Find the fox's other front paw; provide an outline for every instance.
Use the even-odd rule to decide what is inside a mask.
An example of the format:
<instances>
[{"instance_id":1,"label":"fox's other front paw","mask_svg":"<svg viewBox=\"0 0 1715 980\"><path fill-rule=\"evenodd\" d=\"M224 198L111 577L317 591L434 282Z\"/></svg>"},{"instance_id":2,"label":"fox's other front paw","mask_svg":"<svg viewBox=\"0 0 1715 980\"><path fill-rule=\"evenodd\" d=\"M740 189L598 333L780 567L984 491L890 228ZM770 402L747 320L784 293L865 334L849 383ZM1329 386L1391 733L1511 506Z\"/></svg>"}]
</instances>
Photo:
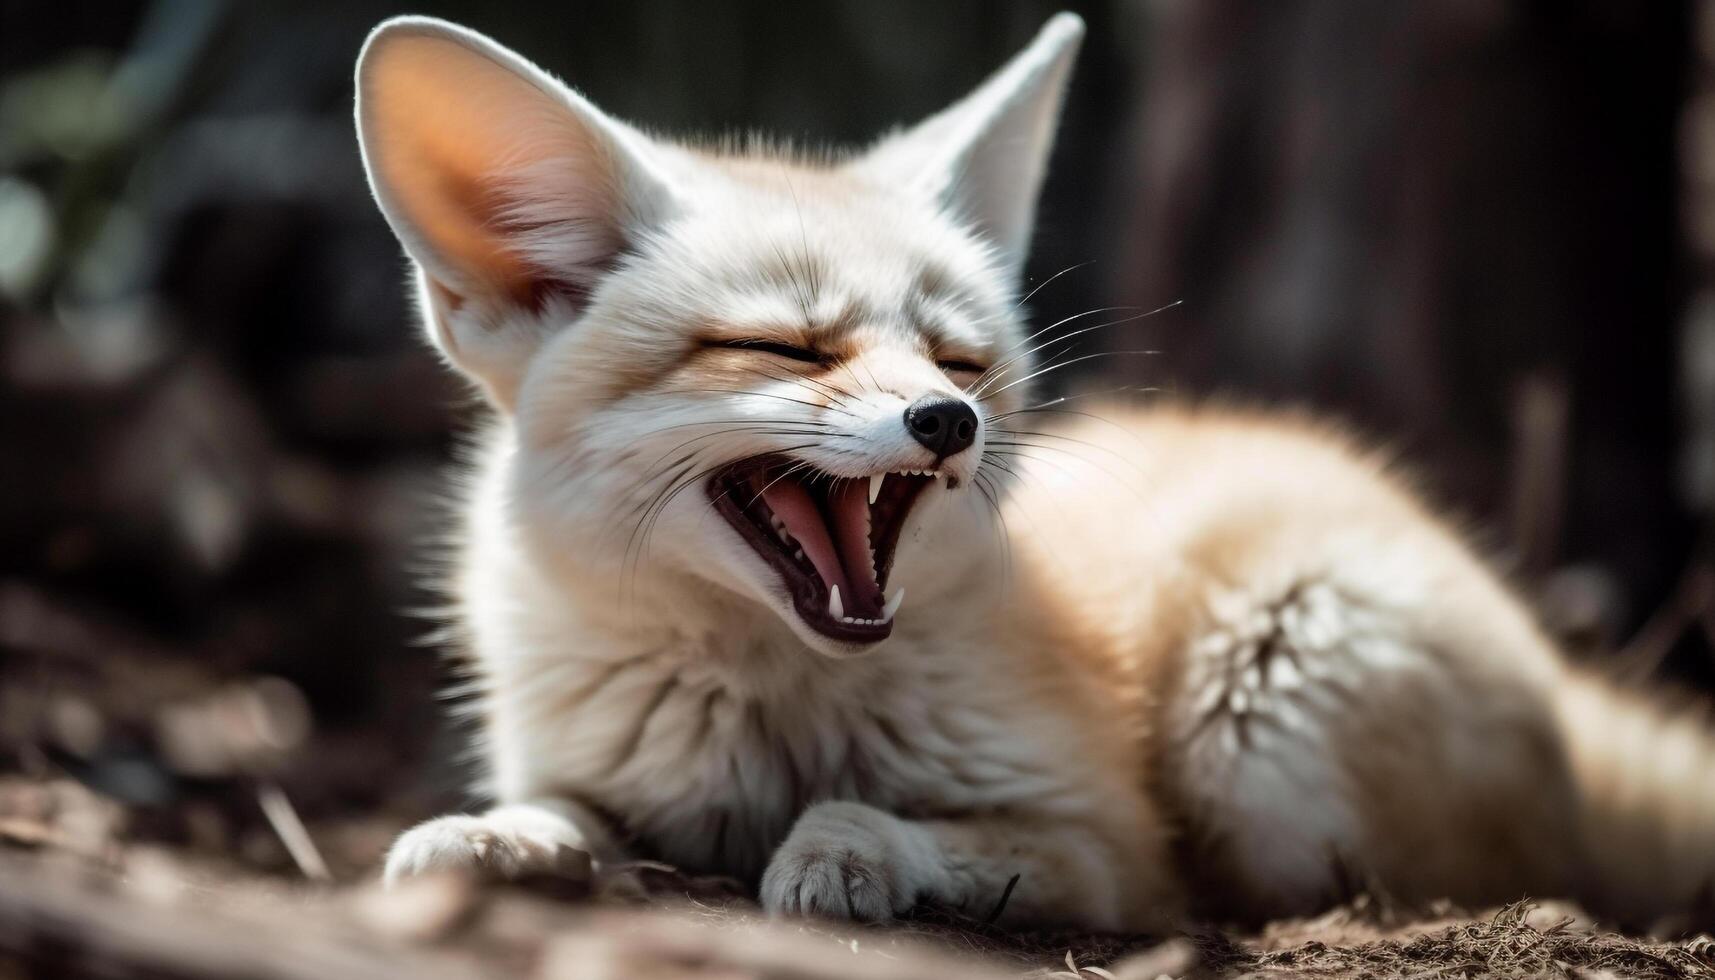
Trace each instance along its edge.
<instances>
[{"instance_id":1,"label":"fox's other front paw","mask_svg":"<svg viewBox=\"0 0 1715 980\"><path fill-rule=\"evenodd\" d=\"M936 871L936 847L926 832L892 815L862 804L831 802L807 808L770 861L761 881L761 901L769 913L818 915L872 922L885 920L909 909L930 890Z\"/></svg>"},{"instance_id":2,"label":"fox's other front paw","mask_svg":"<svg viewBox=\"0 0 1715 980\"><path fill-rule=\"evenodd\" d=\"M383 880L390 885L407 876L443 872L458 872L510 879L535 874L588 874L589 858L577 829L561 816L535 807L509 805L479 816L459 815L440 817L418 825L400 837L388 853Z\"/></svg>"}]
</instances>

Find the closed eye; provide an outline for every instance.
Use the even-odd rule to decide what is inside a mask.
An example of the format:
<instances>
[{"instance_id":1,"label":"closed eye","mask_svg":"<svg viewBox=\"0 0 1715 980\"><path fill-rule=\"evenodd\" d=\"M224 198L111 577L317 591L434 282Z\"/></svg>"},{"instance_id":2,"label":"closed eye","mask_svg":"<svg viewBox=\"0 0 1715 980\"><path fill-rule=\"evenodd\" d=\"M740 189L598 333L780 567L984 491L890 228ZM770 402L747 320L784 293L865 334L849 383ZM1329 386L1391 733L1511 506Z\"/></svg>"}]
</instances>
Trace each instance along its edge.
<instances>
[{"instance_id":1,"label":"closed eye","mask_svg":"<svg viewBox=\"0 0 1715 980\"><path fill-rule=\"evenodd\" d=\"M942 371L952 373L966 373L981 374L987 369L983 366L969 361L953 360L939 360L937 365Z\"/></svg>"},{"instance_id":2,"label":"closed eye","mask_svg":"<svg viewBox=\"0 0 1715 980\"><path fill-rule=\"evenodd\" d=\"M738 339L730 340L710 341L709 346L718 348L747 350L770 354L806 363L824 363L826 359L824 355L814 350L779 342L760 339Z\"/></svg>"}]
</instances>

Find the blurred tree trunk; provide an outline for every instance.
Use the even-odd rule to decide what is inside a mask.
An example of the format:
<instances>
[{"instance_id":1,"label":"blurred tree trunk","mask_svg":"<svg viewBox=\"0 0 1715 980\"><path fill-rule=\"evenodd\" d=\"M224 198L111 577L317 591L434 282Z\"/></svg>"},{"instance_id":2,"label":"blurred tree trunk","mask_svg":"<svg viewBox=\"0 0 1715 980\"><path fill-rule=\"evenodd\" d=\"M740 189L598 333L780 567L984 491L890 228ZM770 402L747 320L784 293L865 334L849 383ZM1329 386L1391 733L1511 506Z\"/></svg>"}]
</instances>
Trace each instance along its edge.
<instances>
[{"instance_id":1,"label":"blurred tree trunk","mask_svg":"<svg viewBox=\"0 0 1715 980\"><path fill-rule=\"evenodd\" d=\"M1706 523L1715 518L1715 0L1697 0L1694 34L1695 56L1682 130L1681 154L1688 300L1684 319L1683 380L1688 429L1683 461L1687 497Z\"/></svg>"},{"instance_id":2,"label":"blurred tree trunk","mask_svg":"<svg viewBox=\"0 0 1715 980\"><path fill-rule=\"evenodd\" d=\"M1562 4L1472 0L1412 4L1317 0L1269 3L1172 0L1151 5L1136 147L1121 178L1132 209L1115 288L1124 303L1186 302L1172 313L1140 323L1115 345L1160 347L1166 380L1187 392L1231 391L1330 409L1400 446L1442 500L1507 531L1507 551L1520 571L1540 574L1553 564L1594 563L1620 584L1628 628L1668 591L1686 557L1690 525L1673 471L1684 429L1676 393L1675 125L1685 71L1685 4L1600 0Z\"/></svg>"}]
</instances>

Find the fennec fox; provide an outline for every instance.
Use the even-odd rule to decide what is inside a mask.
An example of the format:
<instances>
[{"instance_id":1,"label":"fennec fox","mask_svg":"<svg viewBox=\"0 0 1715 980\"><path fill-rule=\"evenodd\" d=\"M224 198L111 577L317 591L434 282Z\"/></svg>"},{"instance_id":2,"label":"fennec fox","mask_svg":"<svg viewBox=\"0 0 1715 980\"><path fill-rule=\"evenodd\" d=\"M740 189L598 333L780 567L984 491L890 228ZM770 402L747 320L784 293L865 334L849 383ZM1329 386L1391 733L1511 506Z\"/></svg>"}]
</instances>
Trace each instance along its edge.
<instances>
[{"instance_id":1,"label":"fennec fox","mask_svg":"<svg viewBox=\"0 0 1715 980\"><path fill-rule=\"evenodd\" d=\"M1018 287L1060 104L1084 26L1062 13L1012 62L947 110L848 155L669 142L614 119L514 53L464 28L420 17L387 21L370 36L357 68L357 126L374 196L410 258L429 338L495 410L463 496L461 541L449 582L479 698L490 811L431 820L402 836L387 861L387 878L453 867L527 873L570 846L609 862L637 855L752 882L767 910L881 920L929 902L1011 922L1130 930L1197 913L1239 920L1312 911L1364 886L1406 901L1444 897L1477 904L1529 895L1572 895L1637 920L1693 906L1715 877L1715 753L1708 732L1575 676L1493 574L1379 462L1325 427L1272 415L1177 407L1057 415L1030 398L1031 381L1065 356L1084 323L1028 328Z\"/></svg>"}]
</instances>

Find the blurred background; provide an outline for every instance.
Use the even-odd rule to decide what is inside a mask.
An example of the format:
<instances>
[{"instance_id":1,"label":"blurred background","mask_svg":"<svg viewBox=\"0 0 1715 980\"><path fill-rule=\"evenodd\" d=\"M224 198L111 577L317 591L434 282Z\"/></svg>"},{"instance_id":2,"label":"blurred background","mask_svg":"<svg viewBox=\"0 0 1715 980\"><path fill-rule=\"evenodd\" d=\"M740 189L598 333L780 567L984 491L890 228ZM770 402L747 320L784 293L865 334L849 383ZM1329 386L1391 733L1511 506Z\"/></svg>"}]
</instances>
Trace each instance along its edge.
<instances>
[{"instance_id":1,"label":"blurred background","mask_svg":"<svg viewBox=\"0 0 1715 980\"><path fill-rule=\"evenodd\" d=\"M390 13L433 13L472 25L552 70L617 115L672 134L761 129L810 143L853 143L936 110L974 85L1063 5L1083 12L1091 31L1067 104L1028 286L1071 267L1031 301L1041 325L1095 306L1182 304L1092 342L1161 356L1100 358L1053 376L1061 387L1149 386L1161 393L1312 406L1399 450L1436 500L1460 516L1574 654L1634 679L1715 690L1715 579L1710 536L1715 477L1715 0L1439 0L1173 0L1059 4L1050 0L598 0L511 2L0 0L0 840L45 835L93 851L122 838L183 845L269 871L305 866L284 844L298 815L310 824L334 876L360 875L400 825L461 800L457 733L441 720L442 673L416 581L449 453L476 406L422 344L406 303L404 260L367 194L350 123L352 64L367 29Z\"/></svg>"}]
</instances>

